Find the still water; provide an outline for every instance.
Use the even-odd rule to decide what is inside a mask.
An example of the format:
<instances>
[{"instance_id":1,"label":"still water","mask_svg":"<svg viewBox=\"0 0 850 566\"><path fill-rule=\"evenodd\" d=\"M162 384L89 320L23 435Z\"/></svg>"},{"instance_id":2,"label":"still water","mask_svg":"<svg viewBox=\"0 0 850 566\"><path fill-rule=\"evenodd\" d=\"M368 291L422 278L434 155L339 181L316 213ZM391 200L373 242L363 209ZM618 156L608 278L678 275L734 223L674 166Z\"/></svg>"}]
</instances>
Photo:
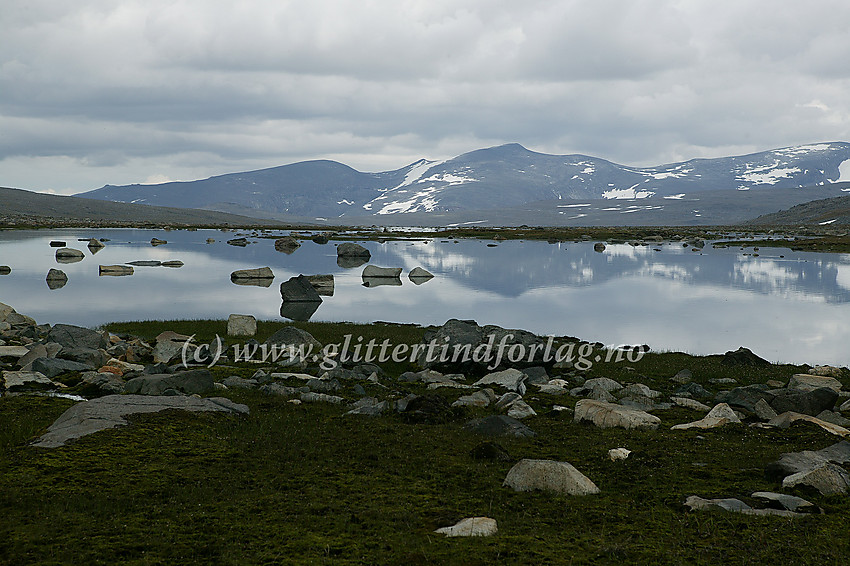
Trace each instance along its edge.
<instances>
[{"instance_id":1,"label":"still water","mask_svg":"<svg viewBox=\"0 0 850 566\"><path fill-rule=\"evenodd\" d=\"M310 320L370 322L383 321L441 324L450 318L475 319L478 323L525 329L540 334L569 335L610 344L647 344L656 350L684 351L696 354L720 353L743 345L773 362L850 365L850 254L824 254L762 248L754 258L751 249L706 247L701 254L671 242L660 246L609 245L603 253L594 252L592 242L551 244L534 241L506 241L493 248L479 240L435 240L360 242L372 252L371 265L403 268L401 286L363 287L362 268L338 267L334 242L322 246L306 239L291 256L274 250L274 239L249 238L253 243L242 249L226 244L234 232L64 229L0 232L0 265L9 265L13 272L0 278L0 300L43 323L69 323L92 327L109 321L188 318L226 318L230 313L251 314L260 319L282 321L279 283L299 274L334 274L335 296L327 297ZM132 277L98 276L98 266L139 260L181 260L182 268L136 267ZM229 278L234 270L270 266L276 277L269 288L234 285ZM50 240L63 240L86 255L79 263L57 264ZM60 289L49 290L44 278L51 267L65 271L69 282ZM408 281L407 272L420 265L436 276L418 286ZM105 248L93 255L79 238L109 238ZM151 247L153 237L168 240L166 245Z\"/></svg>"}]
</instances>

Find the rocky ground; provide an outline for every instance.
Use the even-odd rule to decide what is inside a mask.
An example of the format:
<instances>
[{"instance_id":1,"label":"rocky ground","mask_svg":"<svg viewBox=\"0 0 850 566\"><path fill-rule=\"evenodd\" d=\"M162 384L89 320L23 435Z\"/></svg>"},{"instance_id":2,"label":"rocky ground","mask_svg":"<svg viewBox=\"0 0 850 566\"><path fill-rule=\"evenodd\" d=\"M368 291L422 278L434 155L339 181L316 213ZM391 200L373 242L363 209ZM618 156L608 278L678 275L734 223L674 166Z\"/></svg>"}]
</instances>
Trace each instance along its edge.
<instances>
[{"instance_id":1,"label":"rocky ground","mask_svg":"<svg viewBox=\"0 0 850 566\"><path fill-rule=\"evenodd\" d=\"M454 441L470 445L469 458L508 472L491 489L530 494L570 507L577 498L625 497L638 502L641 491L612 491L619 469L639 473L629 481L645 484L652 459L660 457L649 447L662 442L665 451L687 453L711 435L759 449L773 458L734 473L735 480L719 486L708 477L729 478L728 464L710 461L674 462L704 479L704 490L681 492L681 469L668 478L675 499L664 504L680 520L711 509L725 516L770 521L846 521L850 455L849 428L850 393L842 388L850 375L845 368L774 366L744 348L704 360L668 355L641 361L644 352L629 352L631 358L590 367L577 359L554 362L538 356L515 363L429 361L420 357L412 364L383 365L354 361L324 370L318 360L283 357L274 363L237 362L226 343L217 365L181 362L216 347L196 342L186 348L189 336L168 330L151 338L63 325L41 324L0 303L0 391L0 417L14 413L14 404L32 396L59 395L76 400L53 424L19 436L6 447L17 461L41 464L42 471L26 466L27 474L45 474L56 450L73 462L75 450L91 450L135 429L141 414L162 414L158 428L145 427L146 433L174 439L169 422L180 423L186 411L229 415L234 424L263 437L251 422L272 412L300 411L299 420L313 414L330 428L338 425L380 436L386 426L421 434L451 429ZM455 511L430 520L428 530L414 520L407 528L424 536L492 537L522 561L535 561L509 542L524 532L515 514L492 504L488 514L479 505L457 506ZM545 340L528 333L454 320L420 334L422 342L480 347L490 335L527 349ZM243 316L230 322L231 343L286 347L323 346L309 331L286 324L266 337L255 335L256 323ZM617 562L617 556L658 560L671 550L659 542L655 554L631 539L618 542L620 550L602 558ZM585 455L591 446L573 447L573 457L549 443L550 428L571 436L584 433L592 446L594 460ZM722 554L701 554L691 547L677 551L675 562L713 563ZM4 531L21 549L27 547L26 525ZM578 342L591 361L601 346ZM750 523L752 529L773 528L787 523ZM16 477L14 462L0 478ZM657 360L684 365L675 372ZM11 505L14 489L0 503ZM407 489L432 489L416 482ZM312 433L322 443L321 426ZM310 505L308 495L301 494L302 505ZM53 399L62 406L71 401Z\"/></svg>"}]
</instances>

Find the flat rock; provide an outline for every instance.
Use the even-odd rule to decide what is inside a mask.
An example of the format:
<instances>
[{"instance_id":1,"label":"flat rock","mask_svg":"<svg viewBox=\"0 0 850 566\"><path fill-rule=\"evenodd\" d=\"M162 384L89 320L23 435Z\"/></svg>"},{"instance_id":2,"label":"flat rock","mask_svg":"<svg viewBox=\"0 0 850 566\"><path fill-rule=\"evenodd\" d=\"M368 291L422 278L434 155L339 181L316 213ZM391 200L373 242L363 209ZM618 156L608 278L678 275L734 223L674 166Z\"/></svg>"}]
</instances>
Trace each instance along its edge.
<instances>
[{"instance_id":1,"label":"flat rock","mask_svg":"<svg viewBox=\"0 0 850 566\"><path fill-rule=\"evenodd\" d=\"M660 422L659 418L646 412L603 401L599 401L588 399L582 399L577 402L575 407L574 422L588 421L601 428L612 428L616 427L630 429L656 429Z\"/></svg>"},{"instance_id":2,"label":"flat rock","mask_svg":"<svg viewBox=\"0 0 850 566\"><path fill-rule=\"evenodd\" d=\"M791 495L771 492L754 492L751 496L756 499L762 500L772 504L777 505L786 510L794 512L803 511L812 511L818 509L815 505L805 499Z\"/></svg>"},{"instance_id":3,"label":"flat rock","mask_svg":"<svg viewBox=\"0 0 850 566\"><path fill-rule=\"evenodd\" d=\"M494 519L486 517L473 517L463 519L453 526L436 529L435 533L442 534L448 537L464 537L487 536L495 535L498 531L497 524Z\"/></svg>"},{"instance_id":4,"label":"flat rock","mask_svg":"<svg viewBox=\"0 0 850 566\"><path fill-rule=\"evenodd\" d=\"M275 240L274 245L275 250L284 253L288 255L291 254L298 249L302 245L295 238L288 236Z\"/></svg>"},{"instance_id":5,"label":"flat rock","mask_svg":"<svg viewBox=\"0 0 850 566\"><path fill-rule=\"evenodd\" d=\"M845 494L850 486L850 475L841 467L832 463L825 463L813 469L800 472L791 475L784 478L782 484L783 488L789 488L802 485L814 488L824 495L836 495Z\"/></svg>"},{"instance_id":6,"label":"flat rock","mask_svg":"<svg viewBox=\"0 0 850 566\"><path fill-rule=\"evenodd\" d=\"M7 391L17 391L37 389L49 389L57 386L47 376L37 371L3 371L0 375L2 378L2 383Z\"/></svg>"},{"instance_id":7,"label":"flat rock","mask_svg":"<svg viewBox=\"0 0 850 566\"><path fill-rule=\"evenodd\" d=\"M804 391L810 391L824 387L835 390L836 392L841 390L842 386L841 382L834 377L805 374L794 374L789 381L787 387L790 389L796 389Z\"/></svg>"},{"instance_id":8,"label":"flat rock","mask_svg":"<svg viewBox=\"0 0 850 566\"><path fill-rule=\"evenodd\" d=\"M688 497L684 503L685 506L692 510L719 510L737 512L751 509L751 507L738 499L733 498L705 499L694 495Z\"/></svg>"},{"instance_id":9,"label":"flat rock","mask_svg":"<svg viewBox=\"0 0 850 566\"><path fill-rule=\"evenodd\" d=\"M82 251L66 247L55 250L55 258L58 263L75 263L81 261L85 257Z\"/></svg>"},{"instance_id":10,"label":"flat rock","mask_svg":"<svg viewBox=\"0 0 850 566\"><path fill-rule=\"evenodd\" d=\"M469 406L473 407L486 408L494 399L484 391L477 391L469 395L463 396L452 403L451 407Z\"/></svg>"},{"instance_id":11,"label":"flat rock","mask_svg":"<svg viewBox=\"0 0 850 566\"><path fill-rule=\"evenodd\" d=\"M207 369L198 369L189 371L170 374L154 374L137 377L129 380L125 386L125 393L132 394L158 396L170 389L189 395L206 393L214 390L214 383L212 375Z\"/></svg>"},{"instance_id":12,"label":"flat rock","mask_svg":"<svg viewBox=\"0 0 850 566\"><path fill-rule=\"evenodd\" d=\"M88 371L94 369L94 366L78 362L56 358L45 358L36 358L30 365L31 369L36 372L39 372L51 379L64 373Z\"/></svg>"},{"instance_id":13,"label":"flat rock","mask_svg":"<svg viewBox=\"0 0 850 566\"><path fill-rule=\"evenodd\" d=\"M233 271L230 276L231 281L265 279L274 279L274 273L270 267L262 267L260 268L246 269Z\"/></svg>"},{"instance_id":14,"label":"flat rock","mask_svg":"<svg viewBox=\"0 0 850 566\"><path fill-rule=\"evenodd\" d=\"M139 267L160 267L162 264L162 262L158 260L136 260L134 261L127 262L127 266L128 265Z\"/></svg>"},{"instance_id":15,"label":"flat rock","mask_svg":"<svg viewBox=\"0 0 850 566\"><path fill-rule=\"evenodd\" d=\"M850 462L850 442L842 441L817 451L806 451L787 453L783 453L778 460L771 463L766 466L765 474L767 478L773 481L795 473L816 468L826 463L831 462L841 465Z\"/></svg>"},{"instance_id":16,"label":"flat rock","mask_svg":"<svg viewBox=\"0 0 850 566\"><path fill-rule=\"evenodd\" d=\"M477 381L472 385L479 387L489 385L496 385L518 393L521 395L525 393L526 388L524 383L527 377L523 372L513 368L510 368L505 370L488 374Z\"/></svg>"},{"instance_id":17,"label":"flat rock","mask_svg":"<svg viewBox=\"0 0 850 566\"><path fill-rule=\"evenodd\" d=\"M19 359L29 353L29 349L24 346L0 346L0 358L8 357L9 358Z\"/></svg>"},{"instance_id":18,"label":"flat rock","mask_svg":"<svg viewBox=\"0 0 850 566\"><path fill-rule=\"evenodd\" d=\"M47 335L47 341L56 343L62 346L63 349L86 348L97 349L103 348L104 349L110 346L108 338L106 333L92 330L87 328L72 325L62 324L56 324L50 330Z\"/></svg>"},{"instance_id":19,"label":"flat rock","mask_svg":"<svg viewBox=\"0 0 850 566\"><path fill-rule=\"evenodd\" d=\"M98 272L99 276L128 276L134 274L134 267L127 265L100 265Z\"/></svg>"},{"instance_id":20,"label":"flat rock","mask_svg":"<svg viewBox=\"0 0 850 566\"><path fill-rule=\"evenodd\" d=\"M680 397L671 397L671 400L674 405L699 411L704 412L709 412L712 408L700 402L690 398Z\"/></svg>"},{"instance_id":21,"label":"flat rock","mask_svg":"<svg viewBox=\"0 0 850 566\"><path fill-rule=\"evenodd\" d=\"M33 445L37 447L52 448L62 446L67 442L99 431L126 425L125 417L134 414L157 412L170 409L177 409L195 412L220 412L246 414L250 411L246 405L237 404L225 398L210 398L204 399L180 396L109 395L76 404L63 413Z\"/></svg>"},{"instance_id":22,"label":"flat rock","mask_svg":"<svg viewBox=\"0 0 850 566\"><path fill-rule=\"evenodd\" d=\"M549 460L543 460L523 459L511 468L504 481L503 485L517 491L526 491L539 490L570 495L587 495L599 493L599 488L588 478L569 463Z\"/></svg>"},{"instance_id":23,"label":"flat rock","mask_svg":"<svg viewBox=\"0 0 850 566\"><path fill-rule=\"evenodd\" d=\"M843 437L850 434L850 430L835 424L808 415L791 412L785 412L768 421L767 425L771 426L775 426L779 428L789 428L794 422L801 421L805 421L810 422L819 426L832 434Z\"/></svg>"},{"instance_id":24,"label":"flat rock","mask_svg":"<svg viewBox=\"0 0 850 566\"><path fill-rule=\"evenodd\" d=\"M583 387L589 390L599 389L608 392L613 392L623 388L621 384L614 380L604 377L599 378L589 379L584 382Z\"/></svg>"}]
</instances>

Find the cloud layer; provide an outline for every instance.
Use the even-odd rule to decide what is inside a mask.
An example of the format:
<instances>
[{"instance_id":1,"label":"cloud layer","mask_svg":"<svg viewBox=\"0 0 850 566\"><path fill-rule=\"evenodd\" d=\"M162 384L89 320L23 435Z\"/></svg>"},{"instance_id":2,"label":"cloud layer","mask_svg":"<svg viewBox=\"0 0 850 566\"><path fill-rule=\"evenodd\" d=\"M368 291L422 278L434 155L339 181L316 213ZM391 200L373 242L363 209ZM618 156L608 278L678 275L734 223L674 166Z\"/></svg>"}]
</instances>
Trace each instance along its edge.
<instances>
[{"instance_id":1,"label":"cloud layer","mask_svg":"<svg viewBox=\"0 0 850 566\"><path fill-rule=\"evenodd\" d=\"M835 0L718 3L705 0L528 0L522 3L499 0L345 0L209 2L205 0L81 0L71 3L44 0L9 0L0 18L0 185L68 194L111 184L197 178L318 158L334 158L364 171L396 169L420 158L445 158L485 146L514 142L548 153L587 153L625 164L652 165L698 157L713 157L815 141L850 140L850 33L850 4Z\"/></svg>"}]
</instances>

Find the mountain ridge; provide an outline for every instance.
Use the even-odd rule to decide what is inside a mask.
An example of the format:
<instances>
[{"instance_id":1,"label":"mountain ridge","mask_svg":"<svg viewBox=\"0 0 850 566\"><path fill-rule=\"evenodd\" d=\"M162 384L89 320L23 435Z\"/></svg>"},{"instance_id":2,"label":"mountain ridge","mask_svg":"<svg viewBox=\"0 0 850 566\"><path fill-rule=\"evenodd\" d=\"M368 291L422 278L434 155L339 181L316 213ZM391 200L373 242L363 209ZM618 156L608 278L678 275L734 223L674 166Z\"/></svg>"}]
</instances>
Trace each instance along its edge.
<instances>
[{"instance_id":1,"label":"mountain ridge","mask_svg":"<svg viewBox=\"0 0 850 566\"><path fill-rule=\"evenodd\" d=\"M257 216L280 214L345 222L345 218L369 216L382 220L411 213L451 213L520 207L532 202L592 199L655 201L680 198L708 190L745 191L756 188L804 189L850 179L850 142L822 142L720 158L701 158L650 167L633 167L582 154L555 155L536 152L514 143L474 150L446 160L421 159L395 170L369 173L332 160L311 160L246 172L225 174L195 181L181 181L150 185L107 186L75 195L84 198L217 210L237 208Z\"/></svg>"}]
</instances>

